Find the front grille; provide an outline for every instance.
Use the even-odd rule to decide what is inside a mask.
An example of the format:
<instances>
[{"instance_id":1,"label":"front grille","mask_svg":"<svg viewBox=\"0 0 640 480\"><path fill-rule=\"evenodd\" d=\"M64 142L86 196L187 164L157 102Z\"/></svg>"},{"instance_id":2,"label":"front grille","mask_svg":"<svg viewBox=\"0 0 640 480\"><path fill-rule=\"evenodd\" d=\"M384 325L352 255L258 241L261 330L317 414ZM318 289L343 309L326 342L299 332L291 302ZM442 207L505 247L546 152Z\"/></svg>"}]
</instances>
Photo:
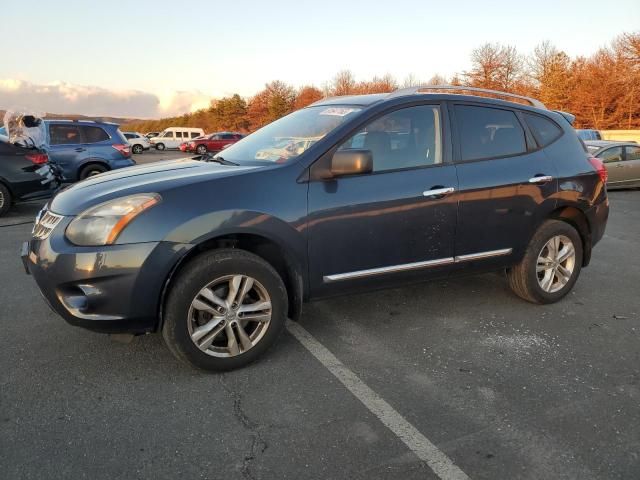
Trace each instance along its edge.
<instances>
[{"instance_id":1,"label":"front grille","mask_svg":"<svg viewBox=\"0 0 640 480\"><path fill-rule=\"evenodd\" d=\"M53 230L64 217L45 210L39 213L33 228L32 234L34 238L42 240L47 238Z\"/></svg>"}]
</instances>

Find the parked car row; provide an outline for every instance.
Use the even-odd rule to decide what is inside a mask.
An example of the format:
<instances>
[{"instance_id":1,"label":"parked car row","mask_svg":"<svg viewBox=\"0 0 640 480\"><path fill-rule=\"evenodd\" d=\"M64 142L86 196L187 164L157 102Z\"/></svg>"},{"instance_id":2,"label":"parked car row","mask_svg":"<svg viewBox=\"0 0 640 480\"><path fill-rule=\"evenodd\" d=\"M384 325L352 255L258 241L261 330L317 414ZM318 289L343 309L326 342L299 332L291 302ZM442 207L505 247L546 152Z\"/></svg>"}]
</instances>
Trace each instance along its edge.
<instances>
[{"instance_id":1,"label":"parked car row","mask_svg":"<svg viewBox=\"0 0 640 480\"><path fill-rule=\"evenodd\" d=\"M183 142L193 139L204 136L204 130L200 128L182 127L169 127L156 136L149 139L151 146L161 151L168 149L178 149Z\"/></svg>"}]
</instances>

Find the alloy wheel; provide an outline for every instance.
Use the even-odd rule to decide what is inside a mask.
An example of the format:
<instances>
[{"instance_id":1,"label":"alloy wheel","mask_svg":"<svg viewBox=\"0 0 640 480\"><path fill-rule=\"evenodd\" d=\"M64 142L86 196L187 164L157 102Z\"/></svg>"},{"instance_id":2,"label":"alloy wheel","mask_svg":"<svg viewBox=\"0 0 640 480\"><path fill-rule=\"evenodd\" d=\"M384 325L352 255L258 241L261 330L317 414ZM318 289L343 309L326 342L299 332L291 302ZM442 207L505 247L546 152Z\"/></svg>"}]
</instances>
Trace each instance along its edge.
<instances>
[{"instance_id":1,"label":"alloy wheel","mask_svg":"<svg viewBox=\"0 0 640 480\"><path fill-rule=\"evenodd\" d=\"M192 341L200 350L209 355L217 357L232 357L242 354L255 346L264 336L270 324L272 312L271 301L266 289L254 278L239 274L221 277L211 282L199 291L191 303L188 314L188 331Z\"/></svg>"},{"instance_id":2,"label":"alloy wheel","mask_svg":"<svg viewBox=\"0 0 640 480\"><path fill-rule=\"evenodd\" d=\"M558 235L551 238L542 248L538 256L536 267L536 273L539 285L545 292L554 293L562 289L571 279L574 271L576 255L574 243L567 236L563 235Z\"/></svg>"}]
</instances>

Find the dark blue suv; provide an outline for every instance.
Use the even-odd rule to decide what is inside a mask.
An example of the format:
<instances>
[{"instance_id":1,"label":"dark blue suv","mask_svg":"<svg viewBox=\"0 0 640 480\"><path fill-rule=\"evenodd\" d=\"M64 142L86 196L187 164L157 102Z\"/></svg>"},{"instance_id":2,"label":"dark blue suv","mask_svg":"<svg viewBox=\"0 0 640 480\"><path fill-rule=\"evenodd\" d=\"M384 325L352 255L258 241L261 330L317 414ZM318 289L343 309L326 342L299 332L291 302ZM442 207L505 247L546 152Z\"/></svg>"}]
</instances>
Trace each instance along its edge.
<instances>
[{"instance_id":1,"label":"dark blue suv","mask_svg":"<svg viewBox=\"0 0 640 480\"><path fill-rule=\"evenodd\" d=\"M583 267L588 266L593 247L603 236L609 211L604 164L588 155L572 127L572 115L548 110L536 100L485 90L422 87L382 94L327 98L272 123L213 156L145 165L92 177L61 192L39 214L31 240L23 245L22 258L52 308L70 323L101 332L137 334L161 331L169 348L179 358L204 369L221 370L242 366L260 356L282 333L286 318L297 319L303 301L461 274L502 270L515 294L535 304L560 301L573 287Z\"/></svg>"},{"instance_id":2,"label":"dark blue suv","mask_svg":"<svg viewBox=\"0 0 640 480\"><path fill-rule=\"evenodd\" d=\"M56 120L46 120L49 144L49 149L48 153L51 161L57 163L62 169L66 180L72 182L111 170L136 165L131 158L131 148L126 139L120 131L117 124L103 122Z\"/></svg>"}]
</instances>

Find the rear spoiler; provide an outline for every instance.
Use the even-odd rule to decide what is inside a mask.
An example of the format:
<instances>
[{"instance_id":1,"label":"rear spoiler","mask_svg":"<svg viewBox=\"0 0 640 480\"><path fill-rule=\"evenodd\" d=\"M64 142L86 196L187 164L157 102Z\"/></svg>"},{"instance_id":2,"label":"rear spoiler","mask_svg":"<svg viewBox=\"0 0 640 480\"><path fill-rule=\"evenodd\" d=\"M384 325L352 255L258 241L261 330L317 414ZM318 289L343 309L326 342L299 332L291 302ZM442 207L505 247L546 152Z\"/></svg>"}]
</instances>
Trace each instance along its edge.
<instances>
[{"instance_id":1,"label":"rear spoiler","mask_svg":"<svg viewBox=\"0 0 640 480\"><path fill-rule=\"evenodd\" d=\"M574 122L576 117L574 116L576 115L570 114L570 113L557 110L554 110L554 112L559 114L566 120L567 120L570 125L573 125Z\"/></svg>"}]
</instances>

